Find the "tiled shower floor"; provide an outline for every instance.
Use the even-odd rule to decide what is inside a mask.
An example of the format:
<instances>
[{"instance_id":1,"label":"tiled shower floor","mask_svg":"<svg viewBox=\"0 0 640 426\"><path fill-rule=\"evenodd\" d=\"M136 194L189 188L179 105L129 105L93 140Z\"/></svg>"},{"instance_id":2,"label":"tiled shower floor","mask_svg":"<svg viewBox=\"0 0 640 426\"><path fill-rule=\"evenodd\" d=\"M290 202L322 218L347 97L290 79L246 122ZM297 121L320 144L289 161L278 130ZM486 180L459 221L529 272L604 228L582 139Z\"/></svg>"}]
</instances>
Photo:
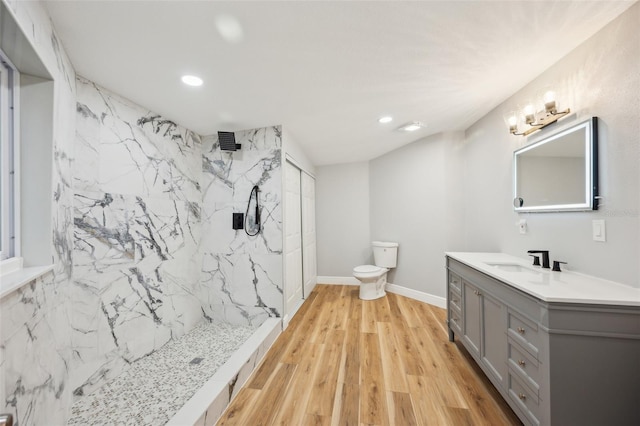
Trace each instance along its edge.
<instances>
[{"instance_id":1,"label":"tiled shower floor","mask_svg":"<svg viewBox=\"0 0 640 426\"><path fill-rule=\"evenodd\" d=\"M131 365L129 369L91 394L81 398L74 404L68 425L164 425L215 372L218 368L224 364L241 344L248 339L255 330L251 328L218 323L203 323L181 338L169 342L157 351Z\"/></svg>"}]
</instances>

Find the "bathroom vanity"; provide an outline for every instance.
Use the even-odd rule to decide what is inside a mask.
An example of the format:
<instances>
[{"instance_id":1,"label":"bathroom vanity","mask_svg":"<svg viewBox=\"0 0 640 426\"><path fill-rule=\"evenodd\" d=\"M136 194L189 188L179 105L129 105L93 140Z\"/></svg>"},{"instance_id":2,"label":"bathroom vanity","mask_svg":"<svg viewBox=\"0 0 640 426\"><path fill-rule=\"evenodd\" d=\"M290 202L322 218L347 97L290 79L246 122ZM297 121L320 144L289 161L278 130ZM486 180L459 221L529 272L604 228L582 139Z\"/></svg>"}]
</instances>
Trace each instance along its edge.
<instances>
[{"instance_id":1,"label":"bathroom vanity","mask_svg":"<svg viewBox=\"0 0 640 426\"><path fill-rule=\"evenodd\" d=\"M499 253L446 253L447 277L447 318L450 342L456 336L523 422L528 425L640 425L640 289L568 271L556 272L530 265L523 259Z\"/></svg>"}]
</instances>

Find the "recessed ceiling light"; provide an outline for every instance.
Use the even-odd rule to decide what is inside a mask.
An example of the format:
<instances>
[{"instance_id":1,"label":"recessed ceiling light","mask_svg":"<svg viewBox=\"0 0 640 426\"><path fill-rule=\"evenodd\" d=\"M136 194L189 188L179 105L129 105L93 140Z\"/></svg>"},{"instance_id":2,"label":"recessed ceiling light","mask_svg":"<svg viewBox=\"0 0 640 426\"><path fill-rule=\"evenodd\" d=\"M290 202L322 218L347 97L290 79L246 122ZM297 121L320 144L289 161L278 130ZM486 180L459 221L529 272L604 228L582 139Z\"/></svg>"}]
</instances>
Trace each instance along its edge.
<instances>
[{"instance_id":1,"label":"recessed ceiling light","mask_svg":"<svg viewBox=\"0 0 640 426\"><path fill-rule=\"evenodd\" d=\"M385 116L378 119L378 121L379 123L384 124L391 122L393 119L393 118L389 116Z\"/></svg>"},{"instance_id":2,"label":"recessed ceiling light","mask_svg":"<svg viewBox=\"0 0 640 426\"><path fill-rule=\"evenodd\" d=\"M242 27L239 21L235 17L228 15L221 15L216 17L214 21L217 29L219 33L223 39L230 43L238 43L242 41L244 37L244 32Z\"/></svg>"},{"instance_id":3,"label":"recessed ceiling light","mask_svg":"<svg viewBox=\"0 0 640 426\"><path fill-rule=\"evenodd\" d=\"M200 78L196 76L190 75L185 75L181 77L182 82L187 85L197 87L195 86L200 86L203 84L203 80Z\"/></svg>"},{"instance_id":4,"label":"recessed ceiling light","mask_svg":"<svg viewBox=\"0 0 640 426\"><path fill-rule=\"evenodd\" d=\"M410 132L412 132L420 129L427 126L423 124L423 123L415 121L406 124L398 128L399 131Z\"/></svg>"}]
</instances>

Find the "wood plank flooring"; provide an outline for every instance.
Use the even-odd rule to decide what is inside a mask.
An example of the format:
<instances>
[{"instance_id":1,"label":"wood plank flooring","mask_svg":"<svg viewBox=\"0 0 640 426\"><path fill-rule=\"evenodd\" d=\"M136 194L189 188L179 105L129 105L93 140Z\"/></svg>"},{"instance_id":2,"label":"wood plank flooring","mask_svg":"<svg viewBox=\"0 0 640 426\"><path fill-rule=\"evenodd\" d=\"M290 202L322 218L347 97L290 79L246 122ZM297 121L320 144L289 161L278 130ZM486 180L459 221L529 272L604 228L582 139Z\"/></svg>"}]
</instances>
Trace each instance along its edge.
<instances>
[{"instance_id":1,"label":"wood plank flooring","mask_svg":"<svg viewBox=\"0 0 640 426\"><path fill-rule=\"evenodd\" d=\"M384 298L372 301L363 301L358 298L358 287L319 284L272 347L261 364L219 420L218 425L489 425L517 425L521 423L461 345L448 342L445 323L446 310L390 293Z\"/></svg>"}]
</instances>

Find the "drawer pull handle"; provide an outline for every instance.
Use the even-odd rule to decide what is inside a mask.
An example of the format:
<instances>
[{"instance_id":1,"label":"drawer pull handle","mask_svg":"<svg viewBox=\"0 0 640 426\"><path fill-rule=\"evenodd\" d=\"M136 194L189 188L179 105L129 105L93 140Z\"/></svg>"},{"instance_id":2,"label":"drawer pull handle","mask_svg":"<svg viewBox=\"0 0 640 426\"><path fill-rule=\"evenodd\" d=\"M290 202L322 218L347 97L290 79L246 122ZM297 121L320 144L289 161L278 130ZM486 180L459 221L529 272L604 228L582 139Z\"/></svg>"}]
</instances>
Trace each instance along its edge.
<instances>
[{"instance_id":1,"label":"drawer pull handle","mask_svg":"<svg viewBox=\"0 0 640 426\"><path fill-rule=\"evenodd\" d=\"M518 327L517 330L520 334L524 334L526 330L522 327Z\"/></svg>"},{"instance_id":2,"label":"drawer pull handle","mask_svg":"<svg viewBox=\"0 0 640 426\"><path fill-rule=\"evenodd\" d=\"M527 363L523 360L518 360L518 365L524 367L526 364Z\"/></svg>"},{"instance_id":3,"label":"drawer pull handle","mask_svg":"<svg viewBox=\"0 0 640 426\"><path fill-rule=\"evenodd\" d=\"M519 393L518 396L519 399L523 401L527 400L526 399L526 395L522 393Z\"/></svg>"}]
</instances>

